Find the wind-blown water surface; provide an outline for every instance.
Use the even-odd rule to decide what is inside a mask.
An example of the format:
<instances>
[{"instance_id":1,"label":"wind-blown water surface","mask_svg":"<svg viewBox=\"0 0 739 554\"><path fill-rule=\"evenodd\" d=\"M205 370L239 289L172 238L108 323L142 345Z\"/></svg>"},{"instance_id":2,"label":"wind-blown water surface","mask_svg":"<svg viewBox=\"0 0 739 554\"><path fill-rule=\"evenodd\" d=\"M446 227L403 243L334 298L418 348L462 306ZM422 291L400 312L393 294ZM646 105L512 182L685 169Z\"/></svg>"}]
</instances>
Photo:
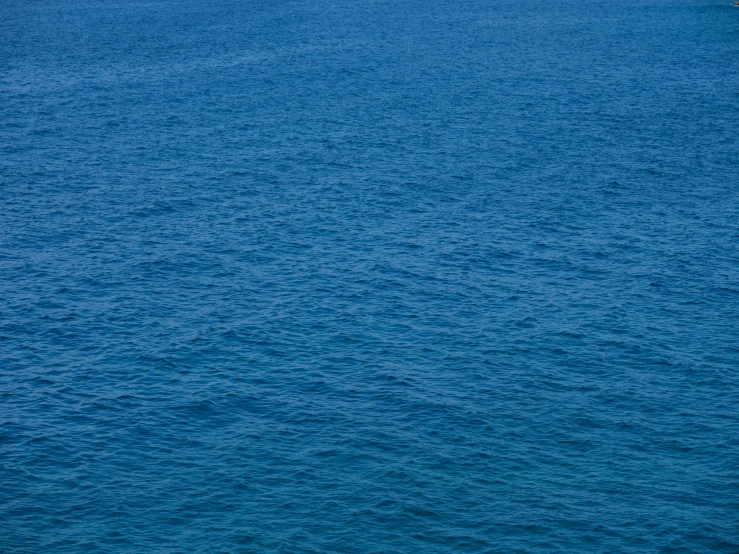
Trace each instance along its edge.
<instances>
[{"instance_id":1,"label":"wind-blown water surface","mask_svg":"<svg viewBox=\"0 0 739 554\"><path fill-rule=\"evenodd\" d=\"M0 16L0 551L11 553L153 552L416 553L488 552L737 553L739 538L739 9L714 0L514 1L484 0L246 0L120 1L4 0Z\"/></svg>"}]
</instances>

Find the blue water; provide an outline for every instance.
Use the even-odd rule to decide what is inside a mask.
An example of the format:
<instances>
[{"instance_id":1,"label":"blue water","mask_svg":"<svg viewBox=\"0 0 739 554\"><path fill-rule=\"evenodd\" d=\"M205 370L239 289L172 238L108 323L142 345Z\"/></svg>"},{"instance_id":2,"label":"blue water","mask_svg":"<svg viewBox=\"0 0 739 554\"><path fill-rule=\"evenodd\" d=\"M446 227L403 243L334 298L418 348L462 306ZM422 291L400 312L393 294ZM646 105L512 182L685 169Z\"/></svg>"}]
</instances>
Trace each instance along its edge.
<instances>
[{"instance_id":1,"label":"blue water","mask_svg":"<svg viewBox=\"0 0 739 554\"><path fill-rule=\"evenodd\" d=\"M739 10L728 0L509 1L505 0L3 0L0 17L0 552L7 553L595 553L739 553Z\"/></svg>"}]
</instances>

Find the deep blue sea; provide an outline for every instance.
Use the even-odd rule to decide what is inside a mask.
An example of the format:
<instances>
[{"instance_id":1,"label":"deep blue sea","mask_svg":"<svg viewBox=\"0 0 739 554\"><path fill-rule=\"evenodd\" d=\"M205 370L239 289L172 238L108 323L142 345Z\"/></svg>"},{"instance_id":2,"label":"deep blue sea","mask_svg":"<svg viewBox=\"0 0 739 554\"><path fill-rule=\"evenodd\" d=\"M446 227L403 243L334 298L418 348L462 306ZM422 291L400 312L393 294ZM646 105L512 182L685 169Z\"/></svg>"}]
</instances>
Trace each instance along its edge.
<instances>
[{"instance_id":1,"label":"deep blue sea","mask_svg":"<svg viewBox=\"0 0 739 554\"><path fill-rule=\"evenodd\" d=\"M0 6L0 553L284 553L288 554L551 553L739 553L739 10L728 0L3 0Z\"/></svg>"}]
</instances>

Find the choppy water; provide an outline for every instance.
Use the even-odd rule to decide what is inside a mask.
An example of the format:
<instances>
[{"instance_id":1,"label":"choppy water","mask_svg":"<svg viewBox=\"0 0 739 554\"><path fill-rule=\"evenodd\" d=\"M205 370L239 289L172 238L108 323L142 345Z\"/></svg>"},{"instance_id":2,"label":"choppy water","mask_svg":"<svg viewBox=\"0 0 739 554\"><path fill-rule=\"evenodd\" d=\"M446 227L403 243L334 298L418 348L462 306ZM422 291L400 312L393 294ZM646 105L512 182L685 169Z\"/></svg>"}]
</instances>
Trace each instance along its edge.
<instances>
[{"instance_id":1,"label":"choppy water","mask_svg":"<svg viewBox=\"0 0 739 554\"><path fill-rule=\"evenodd\" d=\"M252 0L115 1L4 0L0 19L0 552L42 553L118 552L371 553L526 552L739 553L739 9L713 0L418 1Z\"/></svg>"}]
</instances>

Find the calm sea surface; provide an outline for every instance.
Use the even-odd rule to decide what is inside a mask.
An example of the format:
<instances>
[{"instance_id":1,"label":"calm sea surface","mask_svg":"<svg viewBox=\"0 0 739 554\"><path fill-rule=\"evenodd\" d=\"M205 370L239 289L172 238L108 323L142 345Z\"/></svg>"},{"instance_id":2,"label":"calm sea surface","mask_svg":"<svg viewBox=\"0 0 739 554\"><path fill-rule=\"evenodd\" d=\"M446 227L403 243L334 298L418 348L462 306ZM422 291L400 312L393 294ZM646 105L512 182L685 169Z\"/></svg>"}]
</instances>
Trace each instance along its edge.
<instances>
[{"instance_id":1,"label":"calm sea surface","mask_svg":"<svg viewBox=\"0 0 739 554\"><path fill-rule=\"evenodd\" d=\"M4 0L0 8L0 552L7 553L658 553L739 553L739 11L730 0L551 1L475 0Z\"/></svg>"}]
</instances>

